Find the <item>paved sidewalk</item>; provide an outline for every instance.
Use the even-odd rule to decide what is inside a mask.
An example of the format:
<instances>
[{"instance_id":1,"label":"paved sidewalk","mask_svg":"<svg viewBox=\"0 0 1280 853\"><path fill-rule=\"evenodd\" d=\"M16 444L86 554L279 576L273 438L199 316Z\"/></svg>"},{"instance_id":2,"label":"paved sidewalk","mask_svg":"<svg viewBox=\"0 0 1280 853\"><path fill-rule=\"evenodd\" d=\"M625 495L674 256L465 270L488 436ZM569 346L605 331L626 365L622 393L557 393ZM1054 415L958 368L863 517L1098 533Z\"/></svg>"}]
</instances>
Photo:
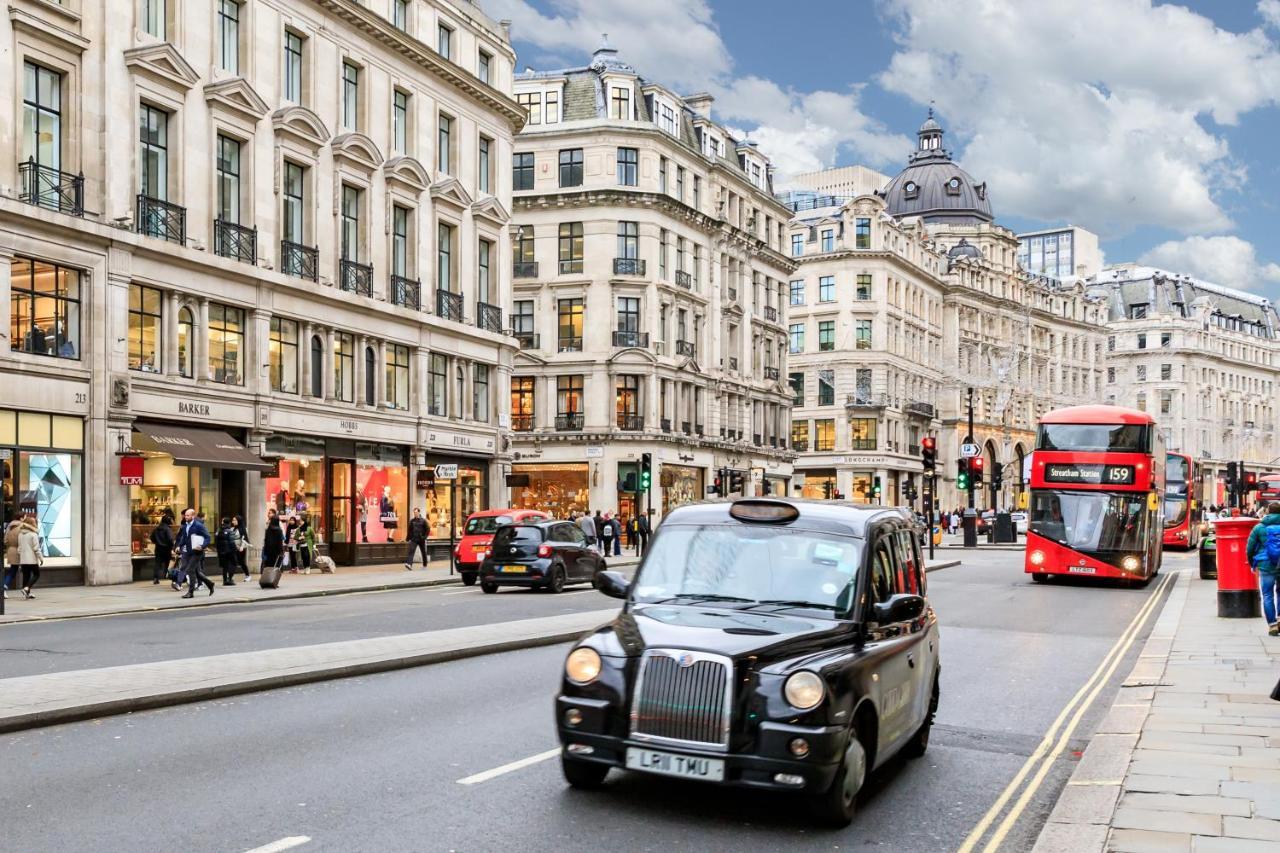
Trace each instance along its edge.
<instances>
[{"instance_id":1,"label":"paved sidewalk","mask_svg":"<svg viewBox=\"0 0 1280 853\"><path fill-rule=\"evenodd\" d=\"M1110 851L1186 851L1190 853L1248 853L1280 850L1280 704L1268 697L1280 674L1280 638L1268 637L1262 619L1221 619L1216 616L1216 585L1187 570L1181 573L1135 667L1085 753L1040 836L1034 853Z\"/></svg>"},{"instance_id":2,"label":"paved sidewalk","mask_svg":"<svg viewBox=\"0 0 1280 853\"><path fill-rule=\"evenodd\" d=\"M373 673L493 653L569 641L616 616L617 608L395 636L161 662L0 679L0 733L343 677Z\"/></svg>"},{"instance_id":3,"label":"paved sidewalk","mask_svg":"<svg viewBox=\"0 0 1280 853\"><path fill-rule=\"evenodd\" d=\"M164 580L158 586L149 581L98 587L36 587L34 600L24 600L19 592L11 591L5 603L5 613L0 616L0 630L7 624L57 619L90 617L160 610L279 600L430 586L462 582L457 574L450 575L447 563L434 562L430 568L407 571L399 564L339 568L332 574L283 574L279 589L261 589L256 572L247 584L240 575L234 587L222 587L220 574L211 577L217 585L212 597L201 587L193 599L184 599ZM610 557L609 569L626 569L635 565L637 557Z\"/></svg>"}]
</instances>

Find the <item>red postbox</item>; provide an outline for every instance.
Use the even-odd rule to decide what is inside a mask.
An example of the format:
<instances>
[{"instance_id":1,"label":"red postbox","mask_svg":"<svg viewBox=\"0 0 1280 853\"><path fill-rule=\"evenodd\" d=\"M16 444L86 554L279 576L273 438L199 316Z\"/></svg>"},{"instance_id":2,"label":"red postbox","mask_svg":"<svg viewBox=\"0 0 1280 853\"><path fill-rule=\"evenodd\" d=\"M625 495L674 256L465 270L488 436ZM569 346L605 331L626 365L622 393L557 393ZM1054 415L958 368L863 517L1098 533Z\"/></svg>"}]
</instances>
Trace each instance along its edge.
<instances>
[{"instance_id":1,"label":"red postbox","mask_svg":"<svg viewBox=\"0 0 1280 853\"><path fill-rule=\"evenodd\" d=\"M1218 597L1218 616L1232 618L1257 618L1260 614L1260 600L1257 575L1249 564L1246 553L1246 544L1252 528L1260 521L1255 518L1244 516L1236 518L1220 519L1214 521L1217 545L1216 552Z\"/></svg>"}]
</instances>

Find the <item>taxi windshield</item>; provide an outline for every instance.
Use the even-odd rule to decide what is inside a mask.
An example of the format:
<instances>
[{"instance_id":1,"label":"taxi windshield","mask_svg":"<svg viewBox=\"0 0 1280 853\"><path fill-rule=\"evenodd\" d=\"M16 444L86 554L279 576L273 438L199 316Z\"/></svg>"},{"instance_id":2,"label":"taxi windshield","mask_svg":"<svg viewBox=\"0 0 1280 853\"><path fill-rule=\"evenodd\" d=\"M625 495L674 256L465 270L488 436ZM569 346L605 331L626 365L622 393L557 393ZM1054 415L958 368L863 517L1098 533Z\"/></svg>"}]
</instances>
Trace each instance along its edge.
<instances>
[{"instance_id":1,"label":"taxi windshield","mask_svg":"<svg viewBox=\"0 0 1280 853\"><path fill-rule=\"evenodd\" d=\"M497 516L486 516L474 517L468 520L465 530L465 535L486 535L494 533L500 526L511 524L513 520L510 515L501 515Z\"/></svg>"},{"instance_id":2,"label":"taxi windshield","mask_svg":"<svg viewBox=\"0 0 1280 853\"><path fill-rule=\"evenodd\" d=\"M853 603L862 542L814 531L757 526L723 525L665 525L657 536L633 585L633 600L638 603L686 603L752 609L807 608L829 612L832 617L846 615Z\"/></svg>"}]
</instances>

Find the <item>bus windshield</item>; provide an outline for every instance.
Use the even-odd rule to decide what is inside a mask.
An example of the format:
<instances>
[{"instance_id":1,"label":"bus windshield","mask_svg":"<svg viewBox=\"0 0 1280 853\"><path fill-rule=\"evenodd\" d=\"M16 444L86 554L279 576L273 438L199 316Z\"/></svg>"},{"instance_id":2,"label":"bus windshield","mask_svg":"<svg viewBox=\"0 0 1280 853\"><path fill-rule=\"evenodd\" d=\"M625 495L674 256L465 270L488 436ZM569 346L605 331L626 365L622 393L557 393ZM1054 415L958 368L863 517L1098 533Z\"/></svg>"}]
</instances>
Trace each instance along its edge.
<instances>
[{"instance_id":1,"label":"bus windshield","mask_svg":"<svg viewBox=\"0 0 1280 853\"><path fill-rule=\"evenodd\" d=\"M1107 451L1130 452L1149 452L1148 426L1141 424L1040 424L1037 449L1044 450L1098 452Z\"/></svg>"},{"instance_id":2,"label":"bus windshield","mask_svg":"<svg viewBox=\"0 0 1280 853\"><path fill-rule=\"evenodd\" d=\"M1174 528L1180 526L1184 521L1186 517L1188 502L1184 499L1167 497L1164 502L1165 528Z\"/></svg>"},{"instance_id":3,"label":"bus windshield","mask_svg":"<svg viewBox=\"0 0 1280 853\"><path fill-rule=\"evenodd\" d=\"M1145 551L1148 545L1148 525L1147 495L1140 492L1109 493L1105 492L1073 492L1053 490L1033 490L1029 527L1031 531L1075 550L1085 552L1130 551Z\"/></svg>"},{"instance_id":4,"label":"bus windshield","mask_svg":"<svg viewBox=\"0 0 1280 853\"><path fill-rule=\"evenodd\" d=\"M1188 464L1186 457L1172 454L1167 455L1166 474L1166 482L1185 482L1189 479Z\"/></svg>"}]
</instances>

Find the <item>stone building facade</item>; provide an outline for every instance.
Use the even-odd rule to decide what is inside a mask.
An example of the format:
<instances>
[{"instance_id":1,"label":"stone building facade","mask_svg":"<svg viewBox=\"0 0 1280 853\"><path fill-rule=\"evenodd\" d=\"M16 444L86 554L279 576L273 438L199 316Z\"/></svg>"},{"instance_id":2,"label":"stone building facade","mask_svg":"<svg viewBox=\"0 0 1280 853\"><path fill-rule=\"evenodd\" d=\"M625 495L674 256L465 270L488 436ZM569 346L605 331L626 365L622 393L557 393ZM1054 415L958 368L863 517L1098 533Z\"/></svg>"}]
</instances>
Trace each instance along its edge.
<instances>
[{"instance_id":1,"label":"stone building facade","mask_svg":"<svg viewBox=\"0 0 1280 853\"><path fill-rule=\"evenodd\" d=\"M753 145L737 139L711 117L711 96L681 96L636 72L607 43L595 51L588 67L518 75L515 96L527 112L525 128L516 139L513 172L513 309L510 324L520 343L511 390L515 451L512 504L543 507L559 513L597 509L629 515L652 508L655 518L677 505L704 497L720 469L737 471L746 493L785 493L792 469L788 438L790 397L785 388L785 285L794 263L783 251L789 211L772 197L769 160ZM652 490L638 494L639 465L647 452L652 459Z\"/></svg>"},{"instance_id":2,"label":"stone building facade","mask_svg":"<svg viewBox=\"0 0 1280 853\"><path fill-rule=\"evenodd\" d=\"M524 116L509 95L514 58L507 33L470 3L444 0L359 4L337 0L65 0L14 0L0 24L6 78L12 80L7 121L0 123L0 306L11 319L0 345L7 392L0 406L0 457L5 515L30 510L39 515L54 580L106 585L149 575L150 529L163 513L195 505L212 521L243 513L253 542L260 543L267 508L307 517L339 563L402 559L403 530L413 506L428 512L435 541L444 542L461 512L497 497L507 459L507 384L516 343L503 332L509 307L511 141ZM459 465L459 480L442 482L429 477L437 463Z\"/></svg>"}]
</instances>

